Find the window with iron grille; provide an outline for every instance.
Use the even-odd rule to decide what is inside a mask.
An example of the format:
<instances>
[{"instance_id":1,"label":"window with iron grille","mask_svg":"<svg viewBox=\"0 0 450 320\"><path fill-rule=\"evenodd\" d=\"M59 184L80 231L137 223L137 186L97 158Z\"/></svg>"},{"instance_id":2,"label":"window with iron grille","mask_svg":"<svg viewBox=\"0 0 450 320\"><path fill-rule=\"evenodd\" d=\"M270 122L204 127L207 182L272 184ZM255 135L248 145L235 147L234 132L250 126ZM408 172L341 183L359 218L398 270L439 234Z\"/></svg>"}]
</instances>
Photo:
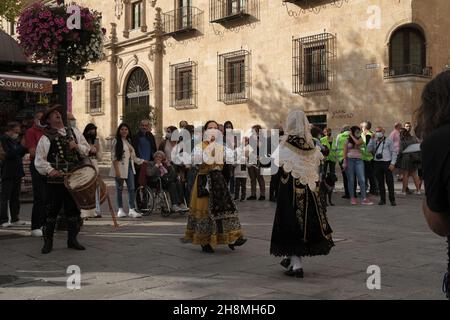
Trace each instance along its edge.
<instances>
[{"instance_id":1,"label":"window with iron grille","mask_svg":"<svg viewBox=\"0 0 450 320\"><path fill-rule=\"evenodd\" d=\"M138 1L133 3L132 4L132 29L137 29L141 27L143 3L142 1Z\"/></svg>"},{"instance_id":2,"label":"window with iron grille","mask_svg":"<svg viewBox=\"0 0 450 320\"><path fill-rule=\"evenodd\" d=\"M242 18L252 16L258 19L259 17L259 0L210 0L210 22L222 23L228 21L236 20Z\"/></svg>"},{"instance_id":3,"label":"window with iron grille","mask_svg":"<svg viewBox=\"0 0 450 320\"><path fill-rule=\"evenodd\" d=\"M432 68L426 66L426 41L423 32L414 26L402 27L395 31L390 39L389 48L389 67L385 68L384 73L385 78L404 76L416 76L431 77L432 73Z\"/></svg>"},{"instance_id":4,"label":"window with iron grille","mask_svg":"<svg viewBox=\"0 0 450 320\"><path fill-rule=\"evenodd\" d=\"M87 92L86 97L86 112L90 114L96 114L103 113L104 96L103 92L104 84L104 79L100 78L95 79L87 80L86 85Z\"/></svg>"},{"instance_id":5,"label":"window with iron grille","mask_svg":"<svg viewBox=\"0 0 450 320\"><path fill-rule=\"evenodd\" d=\"M327 33L305 37L293 40L293 93L302 94L330 90L334 81L335 75L335 65L336 51L335 36Z\"/></svg>"},{"instance_id":6,"label":"window with iron grille","mask_svg":"<svg viewBox=\"0 0 450 320\"><path fill-rule=\"evenodd\" d=\"M197 64L192 61L188 62L170 65L170 106L177 108L197 108Z\"/></svg>"},{"instance_id":7,"label":"window with iron grille","mask_svg":"<svg viewBox=\"0 0 450 320\"><path fill-rule=\"evenodd\" d=\"M233 104L245 102L250 99L251 93L251 52L244 50L240 50L234 52L218 55L218 100L228 104Z\"/></svg>"}]
</instances>

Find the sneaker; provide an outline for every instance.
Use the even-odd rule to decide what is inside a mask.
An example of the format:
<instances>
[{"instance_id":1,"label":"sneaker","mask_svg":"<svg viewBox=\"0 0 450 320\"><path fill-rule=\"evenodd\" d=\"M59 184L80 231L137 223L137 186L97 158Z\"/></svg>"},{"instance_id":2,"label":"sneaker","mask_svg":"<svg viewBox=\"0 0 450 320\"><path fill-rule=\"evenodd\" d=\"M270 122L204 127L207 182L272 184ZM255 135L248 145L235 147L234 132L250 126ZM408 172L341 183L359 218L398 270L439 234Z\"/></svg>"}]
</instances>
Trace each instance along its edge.
<instances>
[{"instance_id":1,"label":"sneaker","mask_svg":"<svg viewBox=\"0 0 450 320\"><path fill-rule=\"evenodd\" d=\"M418 191L417 192L416 190L415 195L421 195L422 194L420 190Z\"/></svg>"},{"instance_id":2,"label":"sneaker","mask_svg":"<svg viewBox=\"0 0 450 320\"><path fill-rule=\"evenodd\" d=\"M407 193L402 191L401 193L400 191L400 195L405 196L407 195Z\"/></svg>"},{"instance_id":3,"label":"sneaker","mask_svg":"<svg viewBox=\"0 0 450 320\"><path fill-rule=\"evenodd\" d=\"M26 224L24 221L18 220L14 222L11 222L11 225L14 226L22 226Z\"/></svg>"},{"instance_id":4,"label":"sneaker","mask_svg":"<svg viewBox=\"0 0 450 320\"><path fill-rule=\"evenodd\" d=\"M366 198L360 203L363 205L373 205L374 203L367 198Z\"/></svg>"},{"instance_id":5,"label":"sneaker","mask_svg":"<svg viewBox=\"0 0 450 320\"><path fill-rule=\"evenodd\" d=\"M142 214L138 212L134 209L130 209L129 212L129 216L133 218L141 218L142 216Z\"/></svg>"},{"instance_id":6,"label":"sneaker","mask_svg":"<svg viewBox=\"0 0 450 320\"><path fill-rule=\"evenodd\" d=\"M177 205L172 205L171 210L171 211L175 212L179 212L182 211L180 207Z\"/></svg>"},{"instance_id":7,"label":"sneaker","mask_svg":"<svg viewBox=\"0 0 450 320\"><path fill-rule=\"evenodd\" d=\"M184 203L179 206L179 207L181 211L189 211L189 209Z\"/></svg>"},{"instance_id":8,"label":"sneaker","mask_svg":"<svg viewBox=\"0 0 450 320\"><path fill-rule=\"evenodd\" d=\"M357 201L356 198L352 198L351 201L351 205L357 205Z\"/></svg>"},{"instance_id":9,"label":"sneaker","mask_svg":"<svg viewBox=\"0 0 450 320\"><path fill-rule=\"evenodd\" d=\"M5 222L1 224L1 227L4 228L8 228L12 226L12 224L8 222Z\"/></svg>"},{"instance_id":10,"label":"sneaker","mask_svg":"<svg viewBox=\"0 0 450 320\"><path fill-rule=\"evenodd\" d=\"M43 235L43 233L41 229L35 229L31 231L31 236L34 237L42 237Z\"/></svg>"},{"instance_id":11,"label":"sneaker","mask_svg":"<svg viewBox=\"0 0 450 320\"><path fill-rule=\"evenodd\" d=\"M123 209L124 208L119 208L119 210L117 216L117 217L121 218L126 217L128 216Z\"/></svg>"}]
</instances>

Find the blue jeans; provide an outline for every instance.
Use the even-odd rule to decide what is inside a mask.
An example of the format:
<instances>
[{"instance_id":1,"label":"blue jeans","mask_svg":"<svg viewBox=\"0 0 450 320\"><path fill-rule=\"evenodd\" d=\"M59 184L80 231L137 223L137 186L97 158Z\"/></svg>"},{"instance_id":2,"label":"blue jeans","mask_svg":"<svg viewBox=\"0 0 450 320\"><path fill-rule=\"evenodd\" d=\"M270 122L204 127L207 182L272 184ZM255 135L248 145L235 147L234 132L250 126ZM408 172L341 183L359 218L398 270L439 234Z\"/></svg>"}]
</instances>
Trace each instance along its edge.
<instances>
[{"instance_id":1,"label":"blue jeans","mask_svg":"<svg viewBox=\"0 0 450 320\"><path fill-rule=\"evenodd\" d=\"M361 192L362 199L366 199L365 176L364 163L362 159L356 158L347 158L347 167L346 172L348 183L348 187L350 196L353 197L355 190L354 191L355 185L354 178L356 173Z\"/></svg>"},{"instance_id":2,"label":"blue jeans","mask_svg":"<svg viewBox=\"0 0 450 320\"><path fill-rule=\"evenodd\" d=\"M128 191L128 195L129 209L134 209L135 207L135 186L134 175L131 162L129 164L128 176L127 179L121 179L116 177L115 179L117 204L118 208L123 208L123 204L122 195L124 181L126 181Z\"/></svg>"},{"instance_id":3,"label":"blue jeans","mask_svg":"<svg viewBox=\"0 0 450 320\"><path fill-rule=\"evenodd\" d=\"M96 212L99 213L101 212L100 197L100 187L97 187L96 190Z\"/></svg>"}]
</instances>

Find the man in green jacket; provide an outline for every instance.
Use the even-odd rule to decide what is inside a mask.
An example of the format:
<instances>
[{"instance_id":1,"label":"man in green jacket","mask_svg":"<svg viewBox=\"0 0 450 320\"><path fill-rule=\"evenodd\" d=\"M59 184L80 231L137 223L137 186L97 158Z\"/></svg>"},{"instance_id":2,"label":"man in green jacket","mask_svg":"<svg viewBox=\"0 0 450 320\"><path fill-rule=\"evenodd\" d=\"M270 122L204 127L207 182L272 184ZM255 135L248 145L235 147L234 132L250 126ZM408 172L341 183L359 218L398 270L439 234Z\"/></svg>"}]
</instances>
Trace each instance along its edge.
<instances>
[{"instance_id":1,"label":"man in green jacket","mask_svg":"<svg viewBox=\"0 0 450 320\"><path fill-rule=\"evenodd\" d=\"M362 123L361 122L360 127L362 131L362 137L364 144L362 150L362 160L364 161L364 165L366 182L366 189L371 191L368 192L373 195L378 195L378 186L377 182L375 178L374 171L373 155L369 151L368 153L367 147L370 141L374 134L371 130L372 125L370 121L366 121ZM368 187L370 183L370 188Z\"/></svg>"},{"instance_id":2,"label":"man in green jacket","mask_svg":"<svg viewBox=\"0 0 450 320\"><path fill-rule=\"evenodd\" d=\"M324 135L320 140L323 146L327 147L329 151L329 155L325 158L324 169L324 175L326 176L329 169L329 172L335 174L336 158L336 152L335 139L333 139L332 134L332 130L329 128L325 128L323 131L323 135Z\"/></svg>"},{"instance_id":3,"label":"man in green jacket","mask_svg":"<svg viewBox=\"0 0 450 320\"><path fill-rule=\"evenodd\" d=\"M344 188L345 192L344 196L342 198L346 199L350 199L350 197L348 185L348 180L345 171L343 167L344 153L344 147L348 140L350 132L350 126L344 126L342 129L340 134L336 137L335 146L336 153L338 162L339 161L340 166L343 179ZM356 178L355 180L355 185L356 183Z\"/></svg>"}]
</instances>

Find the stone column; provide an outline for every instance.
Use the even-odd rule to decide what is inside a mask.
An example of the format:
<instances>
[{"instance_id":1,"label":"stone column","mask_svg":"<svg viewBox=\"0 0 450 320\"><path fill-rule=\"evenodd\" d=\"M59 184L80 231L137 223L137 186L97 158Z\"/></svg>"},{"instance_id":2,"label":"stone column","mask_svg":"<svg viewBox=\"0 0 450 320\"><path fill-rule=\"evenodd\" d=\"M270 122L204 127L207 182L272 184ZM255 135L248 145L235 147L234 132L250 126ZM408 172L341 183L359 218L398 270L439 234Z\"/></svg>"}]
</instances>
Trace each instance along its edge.
<instances>
[{"instance_id":1,"label":"stone column","mask_svg":"<svg viewBox=\"0 0 450 320\"><path fill-rule=\"evenodd\" d=\"M117 52L117 41L118 43L117 34L117 27L116 23L111 23L111 32L110 36L111 42L111 56L109 60L110 74L110 85L109 89L110 101L110 137L114 136L117 128L118 118L118 94L117 73L118 75L117 68L118 61Z\"/></svg>"},{"instance_id":2,"label":"stone column","mask_svg":"<svg viewBox=\"0 0 450 320\"><path fill-rule=\"evenodd\" d=\"M154 26L155 30L155 44L153 45L151 54L153 55L154 59L154 80L155 108L154 112L156 128L155 129L156 133L156 137L155 137L158 142L162 140L163 134L163 60L165 52L165 48L163 36L163 30L161 12L161 8L157 7L156 10L156 14Z\"/></svg>"}]
</instances>

